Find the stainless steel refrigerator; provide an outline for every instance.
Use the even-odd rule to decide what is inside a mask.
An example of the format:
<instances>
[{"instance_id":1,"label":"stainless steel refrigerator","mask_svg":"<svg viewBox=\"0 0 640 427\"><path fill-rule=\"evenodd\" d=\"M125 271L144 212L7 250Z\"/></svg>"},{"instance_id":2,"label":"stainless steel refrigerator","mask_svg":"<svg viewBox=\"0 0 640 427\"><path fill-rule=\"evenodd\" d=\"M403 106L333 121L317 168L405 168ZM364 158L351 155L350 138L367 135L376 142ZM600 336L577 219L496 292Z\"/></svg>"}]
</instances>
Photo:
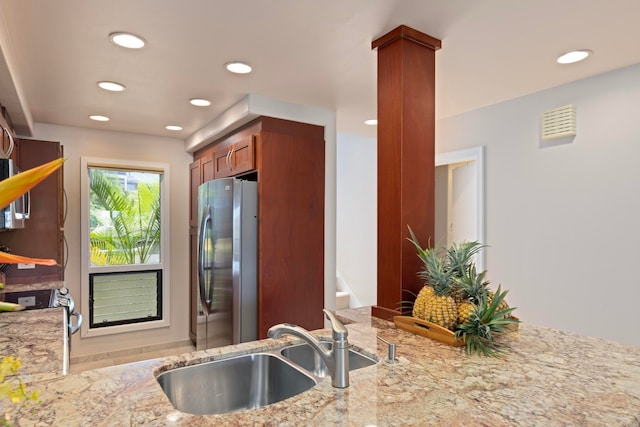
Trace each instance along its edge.
<instances>
[{"instance_id":1,"label":"stainless steel refrigerator","mask_svg":"<svg viewBox=\"0 0 640 427\"><path fill-rule=\"evenodd\" d=\"M203 183L198 190L199 225L198 230L198 309L196 335L196 346L197 350L256 340L257 336L257 183L233 178L226 178Z\"/></svg>"}]
</instances>

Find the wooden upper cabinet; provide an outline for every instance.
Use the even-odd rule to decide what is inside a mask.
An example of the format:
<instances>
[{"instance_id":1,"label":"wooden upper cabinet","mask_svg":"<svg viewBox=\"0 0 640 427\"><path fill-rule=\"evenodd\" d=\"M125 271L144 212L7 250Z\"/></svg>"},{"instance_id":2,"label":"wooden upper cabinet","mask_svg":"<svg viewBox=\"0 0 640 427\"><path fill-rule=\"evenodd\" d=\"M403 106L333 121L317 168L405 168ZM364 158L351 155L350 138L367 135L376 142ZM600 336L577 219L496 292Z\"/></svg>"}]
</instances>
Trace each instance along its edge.
<instances>
[{"instance_id":1,"label":"wooden upper cabinet","mask_svg":"<svg viewBox=\"0 0 640 427\"><path fill-rule=\"evenodd\" d=\"M255 142L256 136L252 134L245 134L240 139L233 143L225 142L217 146L213 154L214 174L215 179L238 175L255 169Z\"/></svg>"}]
</instances>

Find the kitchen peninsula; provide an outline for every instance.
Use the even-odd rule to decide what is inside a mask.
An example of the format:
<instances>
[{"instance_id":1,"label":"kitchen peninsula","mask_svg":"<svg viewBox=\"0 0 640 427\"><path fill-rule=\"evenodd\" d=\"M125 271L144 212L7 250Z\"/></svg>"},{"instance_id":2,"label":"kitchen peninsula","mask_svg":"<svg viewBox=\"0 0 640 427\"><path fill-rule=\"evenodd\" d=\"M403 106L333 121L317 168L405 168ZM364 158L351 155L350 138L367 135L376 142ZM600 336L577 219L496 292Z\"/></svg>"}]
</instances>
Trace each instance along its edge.
<instances>
[{"instance_id":1,"label":"kitchen peninsula","mask_svg":"<svg viewBox=\"0 0 640 427\"><path fill-rule=\"evenodd\" d=\"M155 379L155 375L168 369L244 353L276 348L296 339L265 340L89 371L77 374L32 380L28 374L35 366L25 359L22 369L30 389L41 389L42 403L31 410L27 408L13 415L17 425L112 426L311 425L377 425L508 426L521 425L640 426L640 348L523 323L517 332L508 333L513 348L504 358L487 358L466 355L463 349L451 347L396 329L393 323L369 317L369 308L339 311L339 315L348 322L350 344L382 361L376 365L351 372L351 386L345 389L334 389L328 377L309 390L289 399L262 408L222 415L196 416L174 410ZM376 336L397 344L397 363L386 363L387 348ZM316 334L330 338L330 330L318 330ZM24 331L26 337L35 328ZM12 348L6 345L2 353Z\"/></svg>"}]
</instances>

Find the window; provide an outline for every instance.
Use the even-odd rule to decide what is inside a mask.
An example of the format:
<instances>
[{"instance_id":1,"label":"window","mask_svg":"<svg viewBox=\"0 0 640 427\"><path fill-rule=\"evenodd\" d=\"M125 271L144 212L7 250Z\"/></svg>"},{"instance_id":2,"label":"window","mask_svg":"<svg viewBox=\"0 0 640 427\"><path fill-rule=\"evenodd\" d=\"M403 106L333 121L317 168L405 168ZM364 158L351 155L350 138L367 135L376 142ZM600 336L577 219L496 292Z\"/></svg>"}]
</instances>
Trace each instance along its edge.
<instances>
[{"instance_id":1,"label":"window","mask_svg":"<svg viewBox=\"0 0 640 427\"><path fill-rule=\"evenodd\" d=\"M82 158L82 200L82 311L89 314L88 322L82 325L82 336L91 336L168 326L168 307L166 295L168 291L168 249L165 243L168 228L167 187L168 166L160 164L139 163L111 160Z\"/></svg>"}]
</instances>

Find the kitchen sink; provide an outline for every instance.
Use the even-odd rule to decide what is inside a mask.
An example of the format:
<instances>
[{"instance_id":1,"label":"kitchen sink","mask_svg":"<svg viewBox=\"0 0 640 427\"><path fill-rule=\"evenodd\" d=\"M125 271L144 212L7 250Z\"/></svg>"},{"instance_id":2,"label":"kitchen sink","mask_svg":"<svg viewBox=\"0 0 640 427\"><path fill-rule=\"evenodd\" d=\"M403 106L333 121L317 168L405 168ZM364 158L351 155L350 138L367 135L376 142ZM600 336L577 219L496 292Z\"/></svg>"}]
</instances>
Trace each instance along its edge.
<instances>
[{"instance_id":1,"label":"kitchen sink","mask_svg":"<svg viewBox=\"0 0 640 427\"><path fill-rule=\"evenodd\" d=\"M200 415L225 413L265 406L294 396L307 390L316 385L316 380L277 355L268 353L251 354L174 369L158 375L157 380L162 389L176 409L187 413Z\"/></svg>"},{"instance_id":2,"label":"kitchen sink","mask_svg":"<svg viewBox=\"0 0 640 427\"><path fill-rule=\"evenodd\" d=\"M325 363L318 354L314 351L312 347L307 344L299 344L286 347L281 350L281 355L317 376L323 378L330 375ZM378 362L370 357L349 348L349 371L355 370L373 365ZM333 344L329 342L324 342L323 344L327 350L331 350Z\"/></svg>"}]
</instances>

